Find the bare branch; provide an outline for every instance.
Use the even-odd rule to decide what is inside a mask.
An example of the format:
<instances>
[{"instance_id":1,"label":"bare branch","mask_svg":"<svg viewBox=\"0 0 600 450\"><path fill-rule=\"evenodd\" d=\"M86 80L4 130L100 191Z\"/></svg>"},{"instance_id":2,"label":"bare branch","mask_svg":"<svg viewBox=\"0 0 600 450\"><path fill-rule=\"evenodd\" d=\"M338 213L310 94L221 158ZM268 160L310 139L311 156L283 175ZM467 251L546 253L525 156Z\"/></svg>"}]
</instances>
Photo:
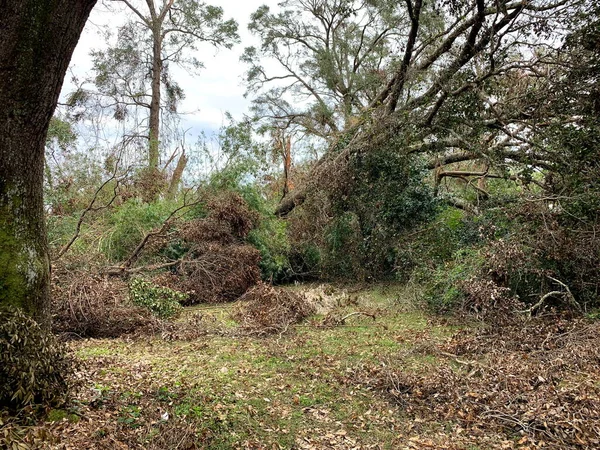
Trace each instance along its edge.
<instances>
[{"instance_id":1,"label":"bare branch","mask_svg":"<svg viewBox=\"0 0 600 450\"><path fill-rule=\"evenodd\" d=\"M117 175L120 159L115 163L115 168L110 177L101 184L95 192L91 200L88 205L80 215L76 227L76 231L68 243L60 250L58 254L52 261L58 261L71 247L79 237L84 220L86 216L89 212L95 212L104 209L109 208L118 196L118 191L120 179ZM106 186L115 179L117 184L115 184L112 197L105 205L98 207L94 207L100 193L104 188Z\"/></svg>"}]
</instances>

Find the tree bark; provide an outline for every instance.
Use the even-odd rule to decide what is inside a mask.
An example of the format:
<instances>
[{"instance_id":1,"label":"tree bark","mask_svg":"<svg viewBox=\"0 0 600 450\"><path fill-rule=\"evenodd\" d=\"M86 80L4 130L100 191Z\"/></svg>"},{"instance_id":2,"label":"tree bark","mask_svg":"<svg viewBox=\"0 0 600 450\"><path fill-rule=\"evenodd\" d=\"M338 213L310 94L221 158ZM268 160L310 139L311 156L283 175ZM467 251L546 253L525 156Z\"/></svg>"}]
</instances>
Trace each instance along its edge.
<instances>
[{"instance_id":1,"label":"tree bark","mask_svg":"<svg viewBox=\"0 0 600 450\"><path fill-rule=\"evenodd\" d=\"M152 71L151 96L149 126L149 167L150 171L157 171L158 169L160 156L159 149L160 117L161 95L161 79L163 70L162 51L162 43L161 30L162 24L155 19L153 22L153 58Z\"/></svg>"},{"instance_id":2,"label":"tree bark","mask_svg":"<svg viewBox=\"0 0 600 450\"><path fill-rule=\"evenodd\" d=\"M167 195L171 198L175 197L176 194L182 179L183 173L187 165L189 156L185 155L185 149L179 158L171 179Z\"/></svg>"},{"instance_id":3,"label":"tree bark","mask_svg":"<svg viewBox=\"0 0 600 450\"><path fill-rule=\"evenodd\" d=\"M291 173L291 165L292 161L291 156L291 137L287 137L287 138L284 142L284 149L283 147L284 152L283 157L284 155L284 181L283 194L282 198L286 197L289 194L291 186L291 179L290 181Z\"/></svg>"},{"instance_id":4,"label":"tree bark","mask_svg":"<svg viewBox=\"0 0 600 450\"><path fill-rule=\"evenodd\" d=\"M21 308L42 322L46 322L48 300L49 262L44 215L43 182L45 138L71 57L90 12L97 0L0 0L0 102L0 307L11 305Z\"/></svg>"},{"instance_id":5,"label":"tree bark","mask_svg":"<svg viewBox=\"0 0 600 450\"><path fill-rule=\"evenodd\" d=\"M307 194L304 190L300 190L300 191L292 193L290 196L283 198L279 205L277 207L275 211L275 215L280 218L284 218L288 216L292 212L295 207L303 204L306 199Z\"/></svg>"}]
</instances>

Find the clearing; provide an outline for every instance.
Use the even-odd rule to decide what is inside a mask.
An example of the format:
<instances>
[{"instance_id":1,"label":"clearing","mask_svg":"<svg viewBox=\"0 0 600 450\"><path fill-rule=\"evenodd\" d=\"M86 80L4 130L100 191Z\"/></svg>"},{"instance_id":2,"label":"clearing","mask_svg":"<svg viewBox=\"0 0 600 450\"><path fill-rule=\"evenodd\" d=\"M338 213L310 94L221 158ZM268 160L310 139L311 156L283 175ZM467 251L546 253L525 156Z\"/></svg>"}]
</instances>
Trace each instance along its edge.
<instances>
[{"instance_id":1,"label":"clearing","mask_svg":"<svg viewBox=\"0 0 600 450\"><path fill-rule=\"evenodd\" d=\"M80 361L81 390L71 409L50 411L47 422L23 429L7 427L11 433L23 433L27 442L36 448L93 449L143 448L148 449L384 449L593 448L599 435L599 352L594 344L599 328L596 321L575 324L559 319L532 322L508 329L503 340L476 324L460 325L419 312L406 300L411 294L397 285L380 285L368 288L344 289L328 286L301 286L288 289L309 291L331 311L316 315L282 334L255 336L241 333L229 316L234 305L215 305L187 308L183 320L192 319L188 338L165 331L162 336L73 341L68 343Z\"/></svg>"}]
</instances>

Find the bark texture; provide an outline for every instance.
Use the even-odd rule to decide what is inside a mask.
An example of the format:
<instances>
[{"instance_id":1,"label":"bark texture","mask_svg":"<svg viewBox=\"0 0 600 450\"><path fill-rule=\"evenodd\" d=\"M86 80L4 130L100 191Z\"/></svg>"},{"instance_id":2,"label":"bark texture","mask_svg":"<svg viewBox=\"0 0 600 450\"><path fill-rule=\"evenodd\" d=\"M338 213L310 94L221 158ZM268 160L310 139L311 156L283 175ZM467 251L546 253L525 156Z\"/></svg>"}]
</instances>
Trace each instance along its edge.
<instances>
[{"instance_id":1,"label":"bark texture","mask_svg":"<svg viewBox=\"0 0 600 450\"><path fill-rule=\"evenodd\" d=\"M55 108L69 62L80 35L96 0L0 0L0 102L0 307L10 304L21 308L43 322L46 318L48 299L49 263L44 215L43 182L45 139L49 123Z\"/></svg>"},{"instance_id":2,"label":"bark texture","mask_svg":"<svg viewBox=\"0 0 600 450\"><path fill-rule=\"evenodd\" d=\"M152 172L158 170L160 155L159 143L160 123L161 89L161 79L163 70L162 49L162 39L161 32L162 22L155 18L153 13L153 25L152 29L153 41L153 55L152 72L151 95L149 129L149 167Z\"/></svg>"},{"instance_id":3,"label":"bark texture","mask_svg":"<svg viewBox=\"0 0 600 450\"><path fill-rule=\"evenodd\" d=\"M178 160L177 164L173 173L171 179L168 191L168 196L171 198L175 197L182 179L183 173L187 165L188 161L188 157L185 153L184 150Z\"/></svg>"}]
</instances>

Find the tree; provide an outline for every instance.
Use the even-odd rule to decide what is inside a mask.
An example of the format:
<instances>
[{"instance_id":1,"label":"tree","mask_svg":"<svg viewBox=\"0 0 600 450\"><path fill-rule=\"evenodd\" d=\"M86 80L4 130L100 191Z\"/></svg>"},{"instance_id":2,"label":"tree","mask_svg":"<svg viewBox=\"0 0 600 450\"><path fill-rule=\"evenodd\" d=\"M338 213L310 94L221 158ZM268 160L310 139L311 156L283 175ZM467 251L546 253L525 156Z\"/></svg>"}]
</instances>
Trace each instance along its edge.
<instances>
[{"instance_id":1,"label":"tree","mask_svg":"<svg viewBox=\"0 0 600 450\"><path fill-rule=\"evenodd\" d=\"M258 117L278 122L278 128L299 127L310 135L329 139L352 123L356 115L361 115L374 99L385 79L386 73L394 63L394 53L399 50L404 38L402 28L407 16L395 1L379 0L365 2L349 0L287 0L281 4L281 11L275 13L263 5L252 14L249 30L260 39L260 47L247 47L241 60L249 66L247 74L248 92L256 95L253 108Z\"/></svg>"},{"instance_id":2,"label":"tree","mask_svg":"<svg viewBox=\"0 0 600 450\"><path fill-rule=\"evenodd\" d=\"M96 0L0 0L1 15L0 20L0 306L13 305L44 321L48 297L49 265L44 217L43 188L45 138L60 92L66 71L79 37Z\"/></svg>"},{"instance_id":3,"label":"tree","mask_svg":"<svg viewBox=\"0 0 600 450\"><path fill-rule=\"evenodd\" d=\"M144 113L141 123L136 121L131 134L144 140L147 151L147 167L154 175L159 170L161 145L165 133L161 129L161 116L177 114L177 105L184 96L183 90L171 76L170 65L175 65L192 70L201 68L203 64L190 53L196 49L199 43L206 42L218 47L230 48L238 40L237 23L233 20L224 20L222 8L208 5L194 0L169 0L155 1L114 0L125 5L132 18L118 28L116 42L106 50L92 52L95 91L87 92L80 89L71 96L69 103L75 106L92 98L99 99L100 107L112 109L115 120L124 121L138 110ZM180 173L187 159L182 153L176 173ZM139 133L140 128L147 131L145 135Z\"/></svg>"},{"instance_id":4,"label":"tree","mask_svg":"<svg viewBox=\"0 0 600 450\"><path fill-rule=\"evenodd\" d=\"M538 0L509 2L502 0L479 0L432 2L405 0L402 5L410 22L401 49L387 75L383 88L375 95L362 117L331 145L324 157L316 165L310 180L329 180L332 174L348 174L339 167L367 152L384 149L389 152L407 155L427 155L435 157L437 166L443 166L448 161L460 161L482 159L534 161L544 164L543 158L537 158L536 146L530 139L532 130L540 127L531 120L531 110L540 100L530 97L527 105L521 104L519 108L511 108L517 99L523 98L521 87L531 92L524 82L540 76L539 70L547 61L546 57L561 41L561 25L571 14L582 8L583 0ZM284 216L307 198L307 189L301 189L281 203L277 213ZM437 26L427 25L433 21Z\"/></svg>"}]
</instances>

